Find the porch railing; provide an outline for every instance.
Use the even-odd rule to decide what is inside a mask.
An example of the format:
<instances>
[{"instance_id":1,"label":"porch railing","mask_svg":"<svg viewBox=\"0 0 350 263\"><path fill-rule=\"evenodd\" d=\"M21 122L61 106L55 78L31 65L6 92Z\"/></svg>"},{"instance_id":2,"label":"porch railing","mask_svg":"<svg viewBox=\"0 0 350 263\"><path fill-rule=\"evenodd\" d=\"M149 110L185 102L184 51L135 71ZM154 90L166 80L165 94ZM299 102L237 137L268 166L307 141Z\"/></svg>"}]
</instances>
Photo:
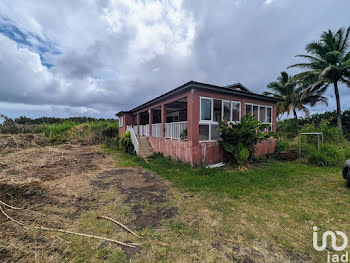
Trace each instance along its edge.
<instances>
[{"instance_id":1,"label":"porch railing","mask_svg":"<svg viewBox=\"0 0 350 263\"><path fill-rule=\"evenodd\" d=\"M165 123L165 138L176 139L180 139L180 136L182 132L186 129L187 129L188 124L187 121L183 121L185 122L177 122L169 123Z\"/></svg>"},{"instance_id":2,"label":"porch railing","mask_svg":"<svg viewBox=\"0 0 350 263\"><path fill-rule=\"evenodd\" d=\"M127 131L131 132L130 133L130 137L137 155L139 154L139 143L133 128L132 126L127 126Z\"/></svg>"},{"instance_id":3,"label":"porch railing","mask_svg":"<svg viewBox=\"0 0 350 263\"><path fill-rule=\"evenodd\" d=\"M161 123L156 123L158 124L151 124L152 134L151 133L152 137L159 138L162 136L161 133Z\"/></svg>"},{"instance_id":4,"label":"porch railing","mask_svg":"<svg viewBox=\"0 0 350 263\"><path fill-rule=\"evenodd\" d=\"M135 135L138 135L138 126L137 125L133 125L132 128L134 131Z\"/></svg>"},{"instance_id":5,"label":"porch railing","mask_svg":"<svg viewBox=\"0 0 350 263\"><path fill-rule=\"evenodd\" d=\"M147 124L145 125L141 125L139 126L140 132L139 130L139 135L142 136L148 137L149 135L149 125Z\"/></svg>"}]
</instances>

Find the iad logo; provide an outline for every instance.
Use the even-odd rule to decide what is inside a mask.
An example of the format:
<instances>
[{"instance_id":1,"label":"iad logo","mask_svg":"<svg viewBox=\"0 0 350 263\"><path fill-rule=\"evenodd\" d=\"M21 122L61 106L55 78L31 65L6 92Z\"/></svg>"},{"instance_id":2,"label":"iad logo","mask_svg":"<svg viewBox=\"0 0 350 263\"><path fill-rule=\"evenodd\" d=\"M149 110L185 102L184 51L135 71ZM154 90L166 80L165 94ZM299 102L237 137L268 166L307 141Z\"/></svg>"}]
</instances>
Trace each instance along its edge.
<instances>
[{"instance_id":1,"label":"iad logo","mask_svg":"<svg viewBox=\"0 0 350 263\"><path fill-rule=\"evenodd\" d=\"M327 247L327 240L329 236L331 240L332 249L335 251L342 251L347 247L348 243L348 239L345 233L341 231L335 231L335 233L331 231L327 231L323 233L322 238L322 244L320 247L318 244L318 232L317 234L318 229L315 225L313 228L314 232L313 233L313 245L314 249L318 251L322 251L326 249ZM327 262L348 262L348 251L344 254L340 255L336 254L331 254L329 251L327 257ZM337 236L340 236L342 239L342 245L340 246L337 245L337 240ZM338 244L341 244L341 242L339 243L338 241Z\"/></svg>"}]
</instances>

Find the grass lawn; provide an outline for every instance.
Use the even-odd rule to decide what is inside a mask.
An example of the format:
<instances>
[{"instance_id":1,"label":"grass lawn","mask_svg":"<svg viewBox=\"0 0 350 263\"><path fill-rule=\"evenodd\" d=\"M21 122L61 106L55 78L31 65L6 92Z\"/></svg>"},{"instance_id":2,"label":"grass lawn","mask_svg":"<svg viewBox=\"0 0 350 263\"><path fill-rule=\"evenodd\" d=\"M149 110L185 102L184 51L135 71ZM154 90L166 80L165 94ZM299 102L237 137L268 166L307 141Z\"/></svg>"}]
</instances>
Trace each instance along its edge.
<instances>
[{"instance_id":1,"label":"grass lawn","mask_svg":"<svg viewBox=\"0 0 350 263\"><path fill-rule=\"evenodd\" d=\"M143 239L143 250L132 258L132 262L184 262L193 261L212 262L221 261L226 262L243 260L240 262L326 262L327 251L317 252L312 247L312 226L317 226L321 232L328 230L338 230L350 234L349 212L350 208L350 194L341 175L341 167L334 168L316 167L300 162L285 162L271 160L243 172L238 170L194 168L180 162L174 162L160 156L154 158L148 163L138 157L125 154L120 151L104 147L104 151L114 155L117 167L132 166L140 166L153 172L171 183L172 204L180 208L180 213L175 219L164 222L160 228L142 230ZM154 241L167 244L165 246L154 246Z\"/></svg>"}]
</instances>

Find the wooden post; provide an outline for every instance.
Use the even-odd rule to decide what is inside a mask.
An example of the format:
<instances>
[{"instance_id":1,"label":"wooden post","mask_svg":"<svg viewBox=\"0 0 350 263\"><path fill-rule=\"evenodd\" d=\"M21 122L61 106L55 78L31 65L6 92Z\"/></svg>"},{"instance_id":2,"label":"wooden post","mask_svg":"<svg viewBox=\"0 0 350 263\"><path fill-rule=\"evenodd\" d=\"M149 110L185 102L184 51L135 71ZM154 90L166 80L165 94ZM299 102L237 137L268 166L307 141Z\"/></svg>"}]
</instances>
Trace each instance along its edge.
<instances>
[{"instance_id":1,"label":"wooden post","mask_svg":"<svg viewBox=\"0 0 350 263\"><path fill-rule=\"evenodd\" d=\"M166 115L166 111L165 104L162 104L161 107L161 138L165 138L165 129Z\"/></svg>"}]
</instances>

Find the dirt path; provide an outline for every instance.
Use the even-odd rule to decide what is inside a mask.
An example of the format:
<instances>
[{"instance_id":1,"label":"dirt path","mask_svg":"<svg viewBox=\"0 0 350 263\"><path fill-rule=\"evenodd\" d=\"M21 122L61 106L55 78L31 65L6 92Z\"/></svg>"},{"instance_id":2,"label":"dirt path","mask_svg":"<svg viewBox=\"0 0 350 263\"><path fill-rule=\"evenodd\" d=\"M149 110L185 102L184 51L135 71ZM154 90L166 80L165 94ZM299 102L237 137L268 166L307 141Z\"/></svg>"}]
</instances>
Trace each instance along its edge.
<instances>
[{"instance_id":1,"label":"dirt path","mask_svg":"<svg viewBox=\"0 0 350 263\"><path fill-rule=\"evenodd\" d=\"M62 145L51 147L52 146L30 148L23 150L0 155L0 199L12 205L27 208L26 210L15 211L7 209L6 212L20 221L28 225L37 225L74 230L78 227L78 223L82 214L91 211L96 211L107 206L117 200L123 200L123 205L129 207L131 212L128 226L135 230L141 230L146 228L159 226L162 220L174 217L178 212L177 208L166 203L169 198L168 186L157 177L146 171L136 168L116 168L115 162L111 156L102 153L99 146ZM7 262L19 261L26 262L35 260L54 261L66 260L69 255L69 243L62 242L54 233L42 233L32 230L27 230L7 220L4 216L0 214L0 262ZM129 258L140 250L136 249L124 249L124 252ZM109 198L100 198L105 195ZM126 242L131 240L120 240Z\"/></svg>"}]
</instances>

